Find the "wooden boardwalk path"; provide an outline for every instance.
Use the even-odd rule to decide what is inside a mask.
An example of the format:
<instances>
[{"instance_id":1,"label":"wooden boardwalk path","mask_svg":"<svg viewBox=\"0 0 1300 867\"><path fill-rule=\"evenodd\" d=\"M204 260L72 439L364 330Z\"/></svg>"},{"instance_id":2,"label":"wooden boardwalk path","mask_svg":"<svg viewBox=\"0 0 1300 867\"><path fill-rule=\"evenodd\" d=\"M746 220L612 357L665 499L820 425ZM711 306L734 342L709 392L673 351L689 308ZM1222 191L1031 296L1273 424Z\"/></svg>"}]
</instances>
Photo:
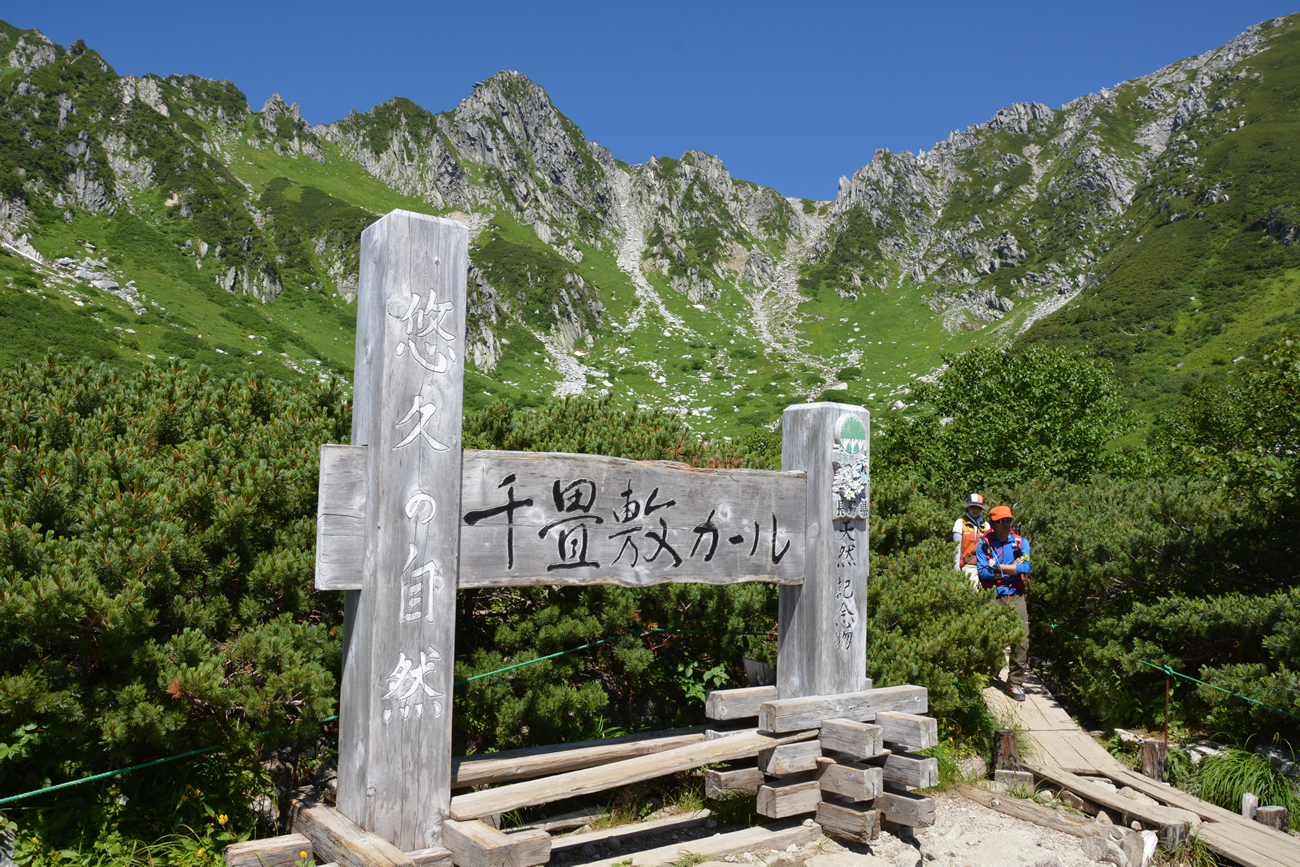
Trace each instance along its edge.
<instances>
[{"instance_id":1,"label":"wooden boardwalk path","mask_svg":"<svg viewBox=\"0 0 1300 867\"><path fill-rule=\"evenodd\" d=\"M1079 727L1055 699L1036 675L1030 674L1025 681L1026 702L1014 701L1001 686L985 688L984 693L986 703L1000 720L1020 730L1020 755L1042 765L1055 767L1074 773L1093 775L1109 775L1126 769L1110 753Z\"/></svg>"},{"instance_id":2,"label":"wooden boardwalk path","mask_svg":"<svg viewBox=\"0 0 1300 867\"><path fill-rule=\"evenodd\" d=\"M1202 821L1192 832L1221 856L1246 867L1295 867L1300 864L1300 840L1197 798L1171 786L1148 778L1122 765L1074 722L1037 677L1031 673L1025 682L1026 702L1016 702L999 686L984 690L985 702L1002 721L1020 727L1021 733L1020 756L1036 765L1075 774L1109 778L1118 787L1130 787L1167 806L1194 813ZM1076 788L1096 785L1082 781ZM1087 797L1087 791L1075 793Z\"/></svg>"}]
</instances>

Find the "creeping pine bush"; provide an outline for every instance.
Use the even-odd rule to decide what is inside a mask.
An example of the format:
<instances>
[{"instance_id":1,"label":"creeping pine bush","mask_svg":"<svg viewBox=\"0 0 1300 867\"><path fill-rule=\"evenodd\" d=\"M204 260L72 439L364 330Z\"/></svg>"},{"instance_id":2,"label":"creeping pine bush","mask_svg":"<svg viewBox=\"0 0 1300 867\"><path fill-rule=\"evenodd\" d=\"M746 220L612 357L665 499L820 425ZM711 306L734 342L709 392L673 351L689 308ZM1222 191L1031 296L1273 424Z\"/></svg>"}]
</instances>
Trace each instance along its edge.
<instances>
[{"instance_id":1,"label":"creeping pine bush","mask_svg":"<svg viewBox=\"0 0 1300 867\"><path fill-rule=\"evenodd\" d=\"M0 760L0 795L211 744L258 747L258 734L312 727L335 710L341 600L313 590L314 528L319 442L347 442L351 408L338 381L291 385L249 377L217 379L179 364L128 374L51 357L0 375L0 663L0 731L27 731L23 749Z\"/></svg>"}]
</instances>

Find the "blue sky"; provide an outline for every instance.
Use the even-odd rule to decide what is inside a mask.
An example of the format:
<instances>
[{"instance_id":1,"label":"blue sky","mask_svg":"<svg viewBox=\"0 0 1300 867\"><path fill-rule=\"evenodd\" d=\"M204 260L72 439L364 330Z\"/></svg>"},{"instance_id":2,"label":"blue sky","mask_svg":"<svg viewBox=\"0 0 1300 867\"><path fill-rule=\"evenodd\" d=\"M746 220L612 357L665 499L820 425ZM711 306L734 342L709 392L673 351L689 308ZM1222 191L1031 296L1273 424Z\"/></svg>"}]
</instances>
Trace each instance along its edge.
<instances>
[{"instance_id":1,"label":"blue sky","mask_svg":"<svg viewBox=\"0 0 1300 867\"><path fill-rule=\"evenodd\" d=\"M634 163L695 148L719 155L733 174L802 198L833 199L838 179L866 163L877 148L926 150L953 130L986 120L1000 107L1015 101L1041 101L1054 108L1073 98L1219 46L1255 22L1300 11L1300 0L1182 0L1178 2L829 2L494 2L244 2L199 3L59 0L17 3L0 0L0 17L19 27L39 29L60 45L83 39L122 74L185 73L233 80L257 110L273 91L299 104L312 123L330 122L400 94L436 112L451 109L481 80L504 68L522 71L546 89L557 107L623 161Z\"/></svg>"}]
</instances>

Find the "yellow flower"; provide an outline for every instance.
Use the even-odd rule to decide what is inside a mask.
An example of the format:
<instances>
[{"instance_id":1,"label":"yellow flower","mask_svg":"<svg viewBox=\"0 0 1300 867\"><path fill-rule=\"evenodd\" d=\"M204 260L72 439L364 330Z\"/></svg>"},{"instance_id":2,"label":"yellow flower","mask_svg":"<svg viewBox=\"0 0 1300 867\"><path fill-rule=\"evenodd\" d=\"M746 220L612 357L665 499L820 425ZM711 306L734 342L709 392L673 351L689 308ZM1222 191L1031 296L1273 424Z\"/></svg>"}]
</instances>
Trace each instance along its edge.
<instances>
[{"instance_id":1,"label":"yellow flower","mask_svg":"<svg viewBox=\"0 0 1300 867\"><path fill-rule=\"evenodd\" d=\"M219 814L218 819L219 824L223 826L230 820L227 814L221 813L223 814Z\"/></svg>"},{"instance_id":2,"label":"yellow flower","mask_svg":"<svg viewBox=\"0 0 1300 867\"><path fill-rule=\"evenodd\" d=\"M206 854L206 850L202 848L200 848L197 852L197 857L202 857Z\"/></svg>"},{"instance_id":3,"label":"yellow flower","mask_svg":"<svg viewBox=\"0 0 1300 867\"><path fill-rule=\"evenodd\" d=\"M308 857L308 853L305 851L300 851L300 857L305 859Z\"/></svg>"},{"instance_id":4,"label":"yellow flower","mask_svg":"<svg viewBox=\"0 0 1300 867\"><path fill-rule=\"evenodd\" d=\"M40 841L38 837L34 836L31 838L33 844L39 844Z\"/></svg>"}]
</instances>

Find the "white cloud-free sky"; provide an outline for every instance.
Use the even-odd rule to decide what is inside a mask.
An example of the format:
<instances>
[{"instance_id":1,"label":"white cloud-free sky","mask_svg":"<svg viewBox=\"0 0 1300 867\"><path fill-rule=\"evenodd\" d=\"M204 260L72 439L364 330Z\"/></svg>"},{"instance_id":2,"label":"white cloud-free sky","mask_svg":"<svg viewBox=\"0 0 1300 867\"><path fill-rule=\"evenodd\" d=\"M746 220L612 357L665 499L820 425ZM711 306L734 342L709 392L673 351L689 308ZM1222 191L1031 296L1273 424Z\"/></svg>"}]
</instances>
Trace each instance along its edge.
<instances>
[{"instance_id":1,"label":"white cloud-free sky","mask_svg":"<svg viewBox=\"0 0 1300 867\"><path fill-rule=\"evenodd\" d=\"M480 81L503 69L520 70L545 88L558 108L623 161L639 163L654 155L677 157L692 147L720 156L734 176L775 187L785 195L833 199L838 179L866 163L877 148L926 150L953 130L984 121L1012 101L1040 101L1051 107L1221 45L1254 23L1298 11L1298 0L1097 0L1089 3L1035 2L738 2L665 0L651 3L480 0L476 3L408 0L183 3L146 0L45 0L41 3L0 1L0 18L22 28L36 28L63 46L81 38L122 74L193 74L234 81L257 110L272 92L299 103L309 122L329 122L401 95L436 112L451 109Z\"/></svg>"}]
</instances>

